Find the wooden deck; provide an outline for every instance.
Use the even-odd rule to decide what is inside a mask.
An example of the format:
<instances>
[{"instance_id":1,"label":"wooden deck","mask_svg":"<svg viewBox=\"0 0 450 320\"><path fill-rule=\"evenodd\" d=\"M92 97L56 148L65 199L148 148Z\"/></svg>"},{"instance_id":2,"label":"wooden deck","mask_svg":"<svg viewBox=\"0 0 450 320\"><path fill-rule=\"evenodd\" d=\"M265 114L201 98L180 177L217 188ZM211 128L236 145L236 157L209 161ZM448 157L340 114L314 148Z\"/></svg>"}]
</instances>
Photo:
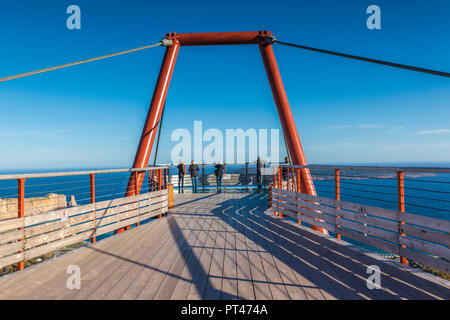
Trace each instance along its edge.
<instances>
[{"instance_id":1,"label":"wooden deck","mask_svg":"<svg viewBox=\"0 0 450 320\"><path fill-rule=\"evenodd\" d=\"M62 256L0 279L0 299L450 299L450 289L449 282L387 260L375 255L356 250L349 245L319 234L295 223L275 216L267 206L267 195L254 193L223 193L219 194L188 194L175 196L175 208L170 211L168 216L148 223ZM366 285L368 265L378 265L381 270L381 290L369 290ZM66 271L69 265L78 265L81 271L81 289L67 289L66 282L69 275Z\"/></svg>"}]
</instances>

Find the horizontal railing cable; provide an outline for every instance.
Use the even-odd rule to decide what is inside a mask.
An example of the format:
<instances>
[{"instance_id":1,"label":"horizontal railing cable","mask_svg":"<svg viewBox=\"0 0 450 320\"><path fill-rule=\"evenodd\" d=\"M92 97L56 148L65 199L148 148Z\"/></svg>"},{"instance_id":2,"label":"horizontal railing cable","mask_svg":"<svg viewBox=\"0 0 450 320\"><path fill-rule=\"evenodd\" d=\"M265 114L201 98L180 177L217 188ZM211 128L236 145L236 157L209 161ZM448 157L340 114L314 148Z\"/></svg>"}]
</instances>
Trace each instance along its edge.
<instances>
[{"instance_id":1,"label":"horizontal railing cable","mask_svg":"<svg viewBox=\"0 0 450 320\"><path fill-rule=\"evenodd\" d=\"M160 42L155 44L141 47L132 49L111 54L101 56L82 60L61 65L57 66L50 67L29 72L14 75L0 78L0 82L10 81L11 80L30 76L38 74L56 70L65 68L90 62L101 60L138 51L144 50L162 45L162 42Z\"/></svg>"},{"instance_id":2,"label":"horizontal railing cable","mask_svg":"<svg viewBox=\"0 0 450 320\"><path fill-rule=\"evenodd\" d=\"M450 73L441 71L424 68L413 66L397 63L381 60L370 58L353 55L344 53L327 50L315 48L307 46L274 40L274 42L279 44L298 48L311 51L318 52L326 54L338 56L351 59L364 61L366 62L378 64L398 68L424 73L450 78Z\"/></svg>"}]
</instances>

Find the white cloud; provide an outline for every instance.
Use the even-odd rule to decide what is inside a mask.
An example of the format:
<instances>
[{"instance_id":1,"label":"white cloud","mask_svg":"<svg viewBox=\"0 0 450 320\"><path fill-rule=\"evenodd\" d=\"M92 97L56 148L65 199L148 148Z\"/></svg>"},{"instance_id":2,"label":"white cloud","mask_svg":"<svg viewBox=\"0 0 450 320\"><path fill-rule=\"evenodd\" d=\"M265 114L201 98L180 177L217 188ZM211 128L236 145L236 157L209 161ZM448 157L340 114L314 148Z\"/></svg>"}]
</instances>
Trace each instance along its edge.
<instances>
[{"instance_id":1,"label":"white cloud","mask_svg":"<svg viewBox=\"0 0 450 320\"><path fill-rule=\"evenodd\" d=\"M330 127L330 128L335 129L348 129L352 128L363 129L373 129L382 128L383 126L384 125L374 124L358 124L356 125L335 125Z\"/></svg>"},{"instance_id":2,"label":"white cloud","mask_svg":"<svg viewBox=\"0 0 450 320\"><path fill-rule=\"evenodd\" d=\"M437 134L450 133L450 129L437 129L435 130L422 130L415 133L413 134L416 135L422 135Z\"/></svg>"}]
</instances>

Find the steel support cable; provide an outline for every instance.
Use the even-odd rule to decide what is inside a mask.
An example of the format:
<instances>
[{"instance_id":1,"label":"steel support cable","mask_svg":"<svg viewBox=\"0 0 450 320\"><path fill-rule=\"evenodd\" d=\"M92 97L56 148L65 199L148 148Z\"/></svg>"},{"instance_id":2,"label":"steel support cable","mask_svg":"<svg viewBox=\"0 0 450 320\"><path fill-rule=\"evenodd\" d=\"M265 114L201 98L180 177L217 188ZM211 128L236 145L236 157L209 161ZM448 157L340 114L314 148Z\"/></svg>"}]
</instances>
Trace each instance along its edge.
<instances>
[{"instance_id":1,"label":"steel support cable","mask_svg":"<svg viewBox=\"0 0 450 320\"><path fill-rule=\"evenodd\" d=\"M159 128L155 153L153 165L155 168L156 164L157 156L159 147L160 137L161 132L162 128L163 120L166 104L165 102L163 108L161 116L161 118L159 122Z\"/></svg>"},{"instance_id":2,"label":"steel support cable","mask_svg":"<svg viewBox=\"0 0 450 320\"><path fill-rule=\"evenodd\" d=\"M109 58L130 53L148 49L162 45L162 42L159 43L128 50L115 53L97 57L87 59L78 61L57 66L51 67L46 68L33 71L19 74L0 78L0 82L3 82L15 79L31 76L37 74L43 73L56 70L65 68L90 62Z\"/></svg>"},{"instance_id":3,"label":"steel support cable","mask_svg":"<svg viewBox=\"0 0 450 320\"><path fill-rule=\"evenodd\" d=\"M320 49L302 45L289 43L276 40L272 41L279 44L317 52L348 58L383 65L414 71L419 72L431 74L445 77L450 78L450 73L441 71L412 66L396 63L380 60L342 53L328 50Z\"/></svg>"}]
</instances>

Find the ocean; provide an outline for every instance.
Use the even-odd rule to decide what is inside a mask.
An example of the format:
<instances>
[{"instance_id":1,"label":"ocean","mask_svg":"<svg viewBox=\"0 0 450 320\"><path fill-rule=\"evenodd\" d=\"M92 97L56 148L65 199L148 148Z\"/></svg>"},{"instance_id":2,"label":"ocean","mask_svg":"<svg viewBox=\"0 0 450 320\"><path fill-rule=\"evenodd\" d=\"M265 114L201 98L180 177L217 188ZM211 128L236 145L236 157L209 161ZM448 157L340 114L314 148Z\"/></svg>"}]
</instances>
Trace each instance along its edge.
<instances>
[{"instance_id":1,"label":"ocean","mask_svg":"<svg viewBox=\"0 0 450 320\"><path fill-rule=\"evenodd\" d=\"M411 174L405 173L405 196L406 212L413 213L450 221L450 173L429 173ZM397 210L397 183L395 174L391 172L363 171L349 171L341 170L341 200L390 209ZM28 179L25 185L25 197L43 197L50 193L65 194L68 202L73 195L77 204L81 205L90 203L90 181L88 175L80 176L57 177ZM130 173L118 173L100 174L96 175L96 201L110 200L124 195ZM334 198L334 176L331 170L316 169L311 171L317 193L320 196ZM13 180L0 181L0 199L13 198L17 197L17 181ZM226 173L238 173L245 174L245 165L227 165ZM345 238L345 240L384 255L389 256L386 252ZM40 170L29 171L25 173L40 172L75 171L82 170L73 168L62 170L53 169L44 171ZM215 166L209 165L205 167L205 175L213 174ZM149 188L146 175L141 192L147 192ZM169 171L169 175L177 175L177 169L173 165ZM255 165L249 165L248 170L249 174L255 174ZM0 174L24 173L11 170ZM208 186L205 191L211 191L216 186ZM265 174L270 174L272 170L268 166ZM111 234L102 235L98 240L110 236ZM232 187L227 187L228 191L237 191ZM254 190L256 186L250 184L250 190ZM201 185L198 191L202 191Z\"/></svg>"}]
</instances>

